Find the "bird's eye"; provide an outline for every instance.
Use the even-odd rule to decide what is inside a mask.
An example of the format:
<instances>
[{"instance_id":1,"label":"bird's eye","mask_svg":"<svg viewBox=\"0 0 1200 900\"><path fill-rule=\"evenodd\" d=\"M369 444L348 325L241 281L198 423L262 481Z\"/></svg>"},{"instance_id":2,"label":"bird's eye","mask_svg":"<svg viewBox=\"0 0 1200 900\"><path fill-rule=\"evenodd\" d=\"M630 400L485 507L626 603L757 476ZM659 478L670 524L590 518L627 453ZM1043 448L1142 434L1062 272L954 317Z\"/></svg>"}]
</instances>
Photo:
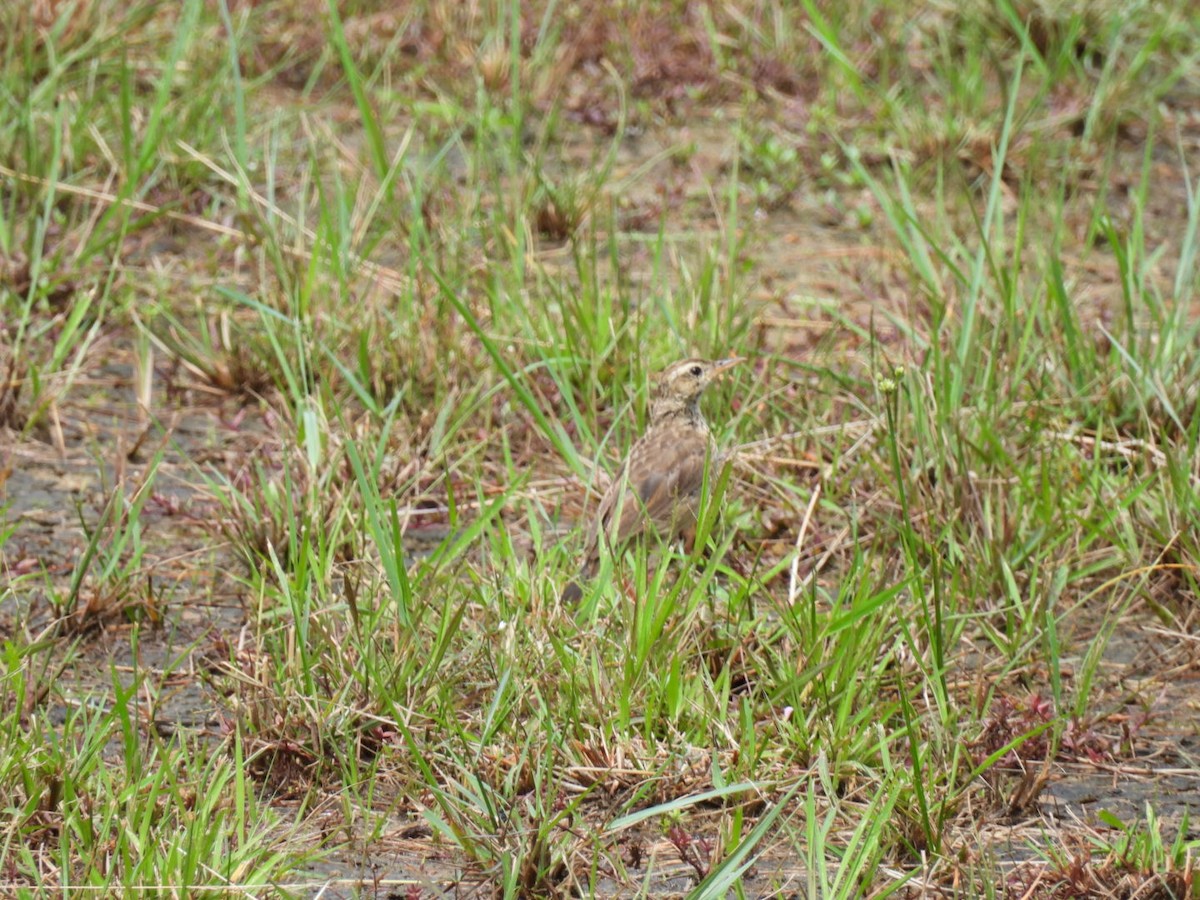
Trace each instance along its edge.
<instances>
[{"instance_id":1,"label":"bird's eye","mask_svg":"<svg viewBox=\"0 0 1200 900\"><path fill-rule=\"evenodd\" d=\"M694 377L700 377L703 373L702 367L698 365L693 365L690 370L690 374Z\"/></svg>"}]
</instances>

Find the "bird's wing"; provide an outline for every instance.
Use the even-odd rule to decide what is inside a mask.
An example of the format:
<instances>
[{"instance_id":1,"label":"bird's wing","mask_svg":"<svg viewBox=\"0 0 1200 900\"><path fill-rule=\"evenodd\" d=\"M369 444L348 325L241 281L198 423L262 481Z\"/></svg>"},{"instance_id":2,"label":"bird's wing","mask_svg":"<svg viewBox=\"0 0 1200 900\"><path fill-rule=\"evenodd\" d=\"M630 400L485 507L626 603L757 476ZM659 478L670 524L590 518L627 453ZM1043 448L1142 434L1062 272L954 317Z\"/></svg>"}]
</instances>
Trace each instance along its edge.
<instances>
[{"instance_id":1,"label":"bird's wing","mask_svg":"<svg viewBox=\"0 0 1200 900\"><path fill-rule=\"evenodd\" d=\"M620 543L643 531L647 521L660 525L669 525L676 514L679 501L697 493L703 484L706 460L711 454L708 435L691 428L671 428L650 433L632 450L621 477L613 484L602 502L598 518L614 543ZM613 522L619 497L619 519Z\"/></svg>"}]
</instances>

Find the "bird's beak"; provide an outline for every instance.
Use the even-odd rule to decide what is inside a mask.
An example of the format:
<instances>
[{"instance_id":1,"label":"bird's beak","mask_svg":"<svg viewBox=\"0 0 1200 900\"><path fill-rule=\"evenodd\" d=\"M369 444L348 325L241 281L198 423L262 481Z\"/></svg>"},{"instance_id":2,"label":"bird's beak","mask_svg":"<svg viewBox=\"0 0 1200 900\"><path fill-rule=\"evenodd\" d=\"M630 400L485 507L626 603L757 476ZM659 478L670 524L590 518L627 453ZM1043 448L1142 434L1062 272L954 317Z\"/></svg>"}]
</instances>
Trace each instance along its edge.
<instances>
[{"instance_id":1,"label":"bird's beak","mask_svg":"<svg viewBox=\"0 0 1200 900\"><path fill-rule=\"evenodd\" d=\"M713 365L712 375L716 375L729 369L747 360L745 358L737 357L732 357L715 361Z\"/></svg>"}]
</instances>

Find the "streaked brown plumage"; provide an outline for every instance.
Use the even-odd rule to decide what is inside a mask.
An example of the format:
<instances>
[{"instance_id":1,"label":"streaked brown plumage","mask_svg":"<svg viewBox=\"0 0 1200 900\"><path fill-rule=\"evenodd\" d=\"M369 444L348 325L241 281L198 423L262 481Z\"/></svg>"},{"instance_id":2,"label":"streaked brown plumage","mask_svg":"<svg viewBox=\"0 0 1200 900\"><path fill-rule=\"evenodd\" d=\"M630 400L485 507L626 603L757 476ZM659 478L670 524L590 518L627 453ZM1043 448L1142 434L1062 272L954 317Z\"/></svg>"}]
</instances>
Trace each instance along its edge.
<instances>
[{"instance_id":1,"label":"streaked brown plumage","mask_svg":"<svg viewBox=\"0 0 1200 900\"><path fill-rule=\"evenodd\" d=\"M716 361L686 358L661 372L657 396L652 405L647 430L631 449L618 474L602 498L585 545L584 563L579 578L567 585L561 597L566 602L576 602L583 594L579 583L593 576L598 565L602 540L615 548L645 530L648 522L667 539L694 531L706 464L715 475L717 470L710 461L719 458L698 400L709 383L718 375L743 360L735 357Z\"/></svg>"}]
</instances>

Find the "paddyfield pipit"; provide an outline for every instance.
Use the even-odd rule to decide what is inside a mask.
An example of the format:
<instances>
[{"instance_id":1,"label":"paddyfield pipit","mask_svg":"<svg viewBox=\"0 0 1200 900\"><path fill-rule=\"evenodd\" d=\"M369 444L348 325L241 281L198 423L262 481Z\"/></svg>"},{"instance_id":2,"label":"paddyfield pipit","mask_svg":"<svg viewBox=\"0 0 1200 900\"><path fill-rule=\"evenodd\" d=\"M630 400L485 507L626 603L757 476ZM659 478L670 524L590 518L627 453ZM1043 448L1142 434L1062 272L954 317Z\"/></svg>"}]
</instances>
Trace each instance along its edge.
<instances>
[{"instance_id":1,"label":"paddyfield pipit","mask_svg":"<svg viewBox=\"0 0 1200 900\"><path fill-rule=\"evenodd\" d=\"M714 361L687 359L672 364L659 375L657 396L652 404L646 433L633 445L618 474L601 499L585 545L584 560L580 575L563 589L562 600L575 603L582 595L581 583L594 575L599 562L602 542L615 548L650 527L669 540L682 534L690 538L696 526L701 489L705 482L706 467L715 475L720 457L698 403L702 392L715 377L743 360L735 357Z\"/></svg>"}]
</instances>

